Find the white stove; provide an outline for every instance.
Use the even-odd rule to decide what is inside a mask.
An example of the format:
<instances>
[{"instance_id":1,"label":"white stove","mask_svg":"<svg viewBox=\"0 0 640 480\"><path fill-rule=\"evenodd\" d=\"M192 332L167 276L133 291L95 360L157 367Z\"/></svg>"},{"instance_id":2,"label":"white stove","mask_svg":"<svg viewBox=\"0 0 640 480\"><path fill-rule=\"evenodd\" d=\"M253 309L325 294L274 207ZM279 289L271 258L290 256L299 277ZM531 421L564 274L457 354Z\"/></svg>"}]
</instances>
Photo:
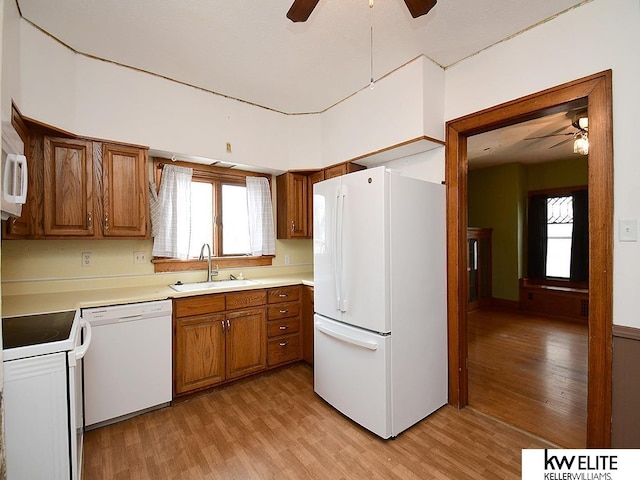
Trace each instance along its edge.
<instances>
[{"instance_id":1,"label":"white stove","mask_svg":"<svg viewBox=\"0 0 640 480\"><path fill-rule=\"evenodd\" d=\"M76 320L76 311L63 311L54 313L4 318L2 322L3 342L3 361L74 350L75 340L78 336L79 324L79 318Z\"/></svg>"},{"instance_id":2,"label":"white stove","mask_svg":"<svg viewBox=\"0 0 640 480\"><path fill-rule=\"evenodd\" d=\"M91 341L91 328L75 310L2 319L4 379L5 435L8 479L45 479L76 480L81 479L82 449L84 422L82 378L83 360Z\"/></svg>"}]
</instances>

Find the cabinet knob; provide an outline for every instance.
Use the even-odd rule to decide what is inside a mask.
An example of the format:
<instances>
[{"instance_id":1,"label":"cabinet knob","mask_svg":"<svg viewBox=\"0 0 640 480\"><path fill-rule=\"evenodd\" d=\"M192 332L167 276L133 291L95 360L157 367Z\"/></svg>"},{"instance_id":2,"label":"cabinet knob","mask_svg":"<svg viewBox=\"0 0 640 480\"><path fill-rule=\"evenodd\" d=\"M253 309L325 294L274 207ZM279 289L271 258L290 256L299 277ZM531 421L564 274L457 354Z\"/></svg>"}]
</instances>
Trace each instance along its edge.
<instances>
[{"instance_id":1,"label":"cabinet knob","mask_svg":"<svg viewBox=\"0 0 640 480\"><path fill-rule=\"evenodd\" d=\"M279 346L284 347L288 345L288 342L281 342L280 341Z\"/></svg>"},{"instance_id":2,"label":"cabinet knob","mask_svg":"<svg viewBox=\"0 0 640 480\"><path fill-rule=\"evenodd\" d=\"M282 325L278 328L281 330L285 330L288 329L288 326L284 325Z\"/></svg>"},{"instance_id":3,"label":"cabinet knob","mask_svg":"<svg viewBox=\"0 0 640 480\"><path fill-rule=\"evenodd\" d=\"M288 294L279 294L278 296L281 298L285 298L288 297Z\"/></svg>"},{"instance_id":4,"label":"cabinet knob","mask_svg":"<svg viewBox=\"0 0 640 480\"><path fill-rule=\"evenodd\" d=\"M280 315L281 314L285 314L288 313L288 310L279 310Z\"/></svg>"},{"instance_id":5,"label":"cabinet knob","mask_svg":"<svg viewBox=\"0 0 640 480\"><path fill-rule=\"evenodd\" d=\"M109 217L108 213L105 213L104 223L104 227L105 229L109 229Z\"/></svg>"},{"instance_id":6,"label":"cabinet knob","mask_svg":"<svg viewBox=\"0 0 640 480\"><path fill-rule=\"evenodd\" d=\"M295 230L295 221L291 221L291 232L294 232Z\"/></svg>"},{"instance_id":7,"label":"cabinet knob","mask_svg":"<svg viewBox=\"0 0 640 480\"><path fill-rule=\"evenodd\" d=\"M87 220L88 228L92 228L93 226L93 219L92 212L88 212L87 215Z\"/></svg>"}]
</instances>

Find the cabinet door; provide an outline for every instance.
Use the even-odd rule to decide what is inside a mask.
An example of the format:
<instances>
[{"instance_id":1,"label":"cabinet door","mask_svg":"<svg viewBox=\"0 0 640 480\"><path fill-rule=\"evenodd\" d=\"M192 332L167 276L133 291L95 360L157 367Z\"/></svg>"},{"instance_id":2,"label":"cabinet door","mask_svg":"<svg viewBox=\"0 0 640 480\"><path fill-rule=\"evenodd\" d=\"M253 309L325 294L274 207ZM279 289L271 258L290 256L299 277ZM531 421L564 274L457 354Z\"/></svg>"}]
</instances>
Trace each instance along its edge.
<instances>
[{"instance_id":1,"label":"cabinet door","mask_svg":"<svg viewBox=\"0 0 640 480\"><path fill-rule=\"evenodd\" d=\"M180 394L219 383L225 380L225 358L226 354L225 335L226 328L224 314L214 314L195 317L176 319L174 360L175 394Z\"/></svg>"},{"instance_id":2,"label":"cabinet door","mask_svg":"<svg viewBox=\"0 0 640 480\"><path fill-rule=\"evenodd\" d=\"M264 308L255 308L225 314L228 322L227 337L227 357L226 372L227 380L259 371L264 369L266 365L266 317Z\"/></svg>"},{"instance_id":3,"label":"cabinet door","mask_svg":"<svg viewBox=\"0 0 640 480\"><path fill-rule=\"evenodd\" d=\"M366 167L350 162L339 164L332 167L326 168L324 171L324 180L344 175L365 169Z\"/></svg>"},{"instance_id":4,"label":"cabinet door","mask_svg":"<svg viewBox=\"0 0 640 480\"><path fill-rule=\"evenodd\" d=\"M289 172L277 177L278 237L282 239L308 238L309 234L308 225L308 182L306 174L293 173Z\"/></svg>"},{"instance_id":5,"label":"cabinet door","mask_svg":"<svg viewBox=\"0 0 640 480\"><path fill-rule=\"evenodd\" d=\"M346 164L340 164L335 166L327 168L324 171L324 180L328 179L333 178L344 175L347 173L347 168Z\"/></svg>"},{"instance_id":6,"label":"cabinet door","mask_svg":"<svg viewBox=\"0 0 640 480\"><path fill-rule=\"evenodd\" d=\"M102 149L103 187L103 205L104 209L103 230L103 236L126 237L143 237L148 236L148 217L147 158L145 149L114 145L104 144Z\"/></svg>"},{"instance_id":7,"label":"cabinet door","mask_svg":"<svg viewBox=\"0 0 640 480\"><path fill-rule=\"evenodd\" d=\"M45 137L44 142L44 209L43 214L45 235L66 236L94 236L94 228L93 156L91 142L73 139Z\"/></svg>"}]
</instances>

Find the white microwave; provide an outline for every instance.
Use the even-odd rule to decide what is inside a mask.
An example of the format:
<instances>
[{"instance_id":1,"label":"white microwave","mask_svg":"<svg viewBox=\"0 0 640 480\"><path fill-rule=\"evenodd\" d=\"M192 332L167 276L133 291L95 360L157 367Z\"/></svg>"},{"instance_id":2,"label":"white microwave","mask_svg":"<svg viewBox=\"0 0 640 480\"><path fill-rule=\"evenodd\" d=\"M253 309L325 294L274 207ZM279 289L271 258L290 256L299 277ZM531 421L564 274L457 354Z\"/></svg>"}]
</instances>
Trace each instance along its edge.
<instances>
[{"instance_id":1,"label":"white microwave","mask_svg":"<svg viewBox=\"0 0 640 480\"><path fill-rule=\"evenodd\" d=\"M22 210L22 205L26 202L28 181L27 160L24 154L24 144L18 134L9 121L2 121L2 127L1 180L1 219L5 220L12 216L20 217Z\"/></svg>"}]
</instances>

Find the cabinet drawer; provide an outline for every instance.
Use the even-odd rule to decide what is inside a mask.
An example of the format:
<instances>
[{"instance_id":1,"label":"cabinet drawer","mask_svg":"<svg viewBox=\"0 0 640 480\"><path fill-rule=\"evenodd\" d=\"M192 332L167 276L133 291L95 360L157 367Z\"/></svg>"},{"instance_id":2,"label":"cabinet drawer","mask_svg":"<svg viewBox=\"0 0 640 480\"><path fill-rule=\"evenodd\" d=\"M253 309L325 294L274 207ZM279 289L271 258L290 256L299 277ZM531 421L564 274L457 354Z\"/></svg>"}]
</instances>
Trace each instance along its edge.
<instances>
[{"instance_id":1,"label":"cabinet drawer","mask_svg":"<svg viewBox=\"0 0 640 480\"><path fill-rule=\"evenodd\" d=\"M299 334L296 334L279 337L268 341L268 366L274 366L283 363L299 359L300 357L300 349Z\"/></svg>"},{"instance_id":2,"label":"cabinet drawer","mask_svg":"<svg viewBox=\"0 0 640 480\"><path fill-rule=\"evenodd\" d=\"M300 302L291 302L289 303L284 303L273 305L268 306L268 319L273 320L298 316L300 312Z\"/></svg>"},{"instance_id":3,"label":"cabinet drawer","mask_svg":"<svg viewBox=\"0 0 640 480\"><path fill-rule=\"evenodd\" d=\"M274 337L289 334L297 333L300 328L300 323L299 318L289 318L278 321L269 321L267 325L267 329L268 337Z\"/></svg>"},{"instance_id":4,"label":"cabinet drawer","mask_svg":"<svg viewBox=\"0 0 640 480\"><path fill-rule=\"evenodd\" d=\"M300 296L300 285L285 287L269 289L268 294L268 303L290 302L299 300Z\"/></svg>"},{"instance_id":5,"label":"cabinet drawer","mask_svg":"<svg viewBox=\"0 0 640 480\"><path fill-rule=\"evenodd\" d=\"M174 311L176 317L185 317L217 312L221 312L225 310L225 299L223 294L215 294L211 295L202 295L181 299L174 299Z\"/></svg>"},{"instance_id":6,"label":"cabinet drawer","mask_svg":"<svg viewBox=\"0 0 640 480\"><path fill-rule=\"evenodd\" d=\"M226 309L229 310L248 307L258 306L266 304L266 290L249 290L247 291L234 292L225 294L226 298Z\"/></svg>"}]
</instances>

